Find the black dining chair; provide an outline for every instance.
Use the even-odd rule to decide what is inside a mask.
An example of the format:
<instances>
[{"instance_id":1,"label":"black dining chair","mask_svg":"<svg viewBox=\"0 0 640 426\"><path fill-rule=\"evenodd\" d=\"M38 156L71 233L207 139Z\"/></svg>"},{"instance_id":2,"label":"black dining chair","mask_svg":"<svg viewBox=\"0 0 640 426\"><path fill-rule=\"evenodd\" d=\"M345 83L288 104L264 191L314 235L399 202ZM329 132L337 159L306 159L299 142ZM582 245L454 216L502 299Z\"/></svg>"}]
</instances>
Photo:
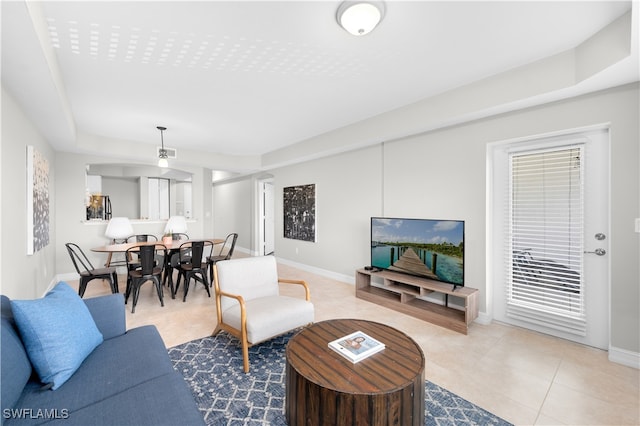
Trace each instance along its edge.
<instances>
[{"instance_id":1,"label":"black dining chair","mask_svg":"<svg viewBox=\"0 0 640 426\"><path fill-rule=\"evenodd\" d=\"M118 282L116 270L116 267L95 268L88 259L86 255L78 245L74 243L66 243L65 245L74 266L79 276L79 288L78 292L80 297L83 297L88 283L93 280L98 279L109 280L111 291L113 293L118 293Z\"/></svg>"},{"instance_id":2,"label":"black dining chair","mask_svg":"<svg viewBox=\"0 0 640 426\"><path fill-rule=\"evenodd\" d=\"M186 297L188 292L191 280L192 279L203 284L210 298L211 297L207 269L207 263L206 259L210 256L213 248L213 242L209 240L188 241L181 245L178 254L178 261L175 267L178 269L178 274L175 289L172 289L172 297L174 297L180 285L182 279L184 279L184 291L183 302L186 301Z\"/></svg>"},{"instance_id":3,"label":"black dining chair","mask_svg":"<svg viewBox=\"0 0 640 426\"><path fill-rule=\"evenodd\" d=\"M157 242L158 238L154 235L150 234L137 234L129 237L127 240L128 243L141 242Z\"/></svg>"},{"instance_id":4,"label":"black dining chair","mask_svg":"<svg viewBox=\"0 0 640 426\"><path fill-rule=\"evenodd\" d=\"M166 246L159 244L149 244L129 248L126 253L126 260L134 258L134 254L137 259L136 263L129 263L128 268L127 287L125 295L125 305L128 301L129 297L133 292L132 313L135 313L135 308L137 304L141 285L149 281L154 282L161 306L164 306L163 293L163 289L161 284L162 274L164 267L164 262L156 262L157 257L165 258L167 254Z\"/></svg>"},{"instance_id":5,"label":"black dining chair","mask_svg":"<svg viewBox=\"0 0 640 426\"><path fill-rule=\"evenodd\" d=\"M136 243L153 242L157 242L158 238L154 235L150 234L137 234L131 236L126 239L126 243ZM129 260L129 266L135 266L136 264L137 252L132 252L128 254L132 256ZM165 259L156 259L159 261Z\"/></svg>"},{"instance_id":6,"label":"black dining chair","mask_svg":"<svg viewBox=\"0 0 640 426\"><path fill-rule=\"evenodd\" d=\"M165 271L163 279L163 285L169 285L170 289L174 288L173 277L173 271L177 269L177 265L179 262L178 249L169 249L168 252L168 256L165 262ZM173 242L180 241L185 241L189 240L188 234L184 233L172 233L171 236ZM173 289L172 291L172 299L174 296Z\"/></svg>"},{"instance_id":7,"label":"black dining chair","mask_svg":"<svg viewBox=\"0 0 640 426\"><path fill-rule=\"evenodd\" d=\"M226 238L224 243L221 247L217 254L209 256L207 259L207 263L209 268L209 272L210 284L213 285L213 280L214 276L213 271L214 264L219 261L232 259L231 258L233 254L238 235L237 233L230 233Z\"/></svg>"}]
</instances>

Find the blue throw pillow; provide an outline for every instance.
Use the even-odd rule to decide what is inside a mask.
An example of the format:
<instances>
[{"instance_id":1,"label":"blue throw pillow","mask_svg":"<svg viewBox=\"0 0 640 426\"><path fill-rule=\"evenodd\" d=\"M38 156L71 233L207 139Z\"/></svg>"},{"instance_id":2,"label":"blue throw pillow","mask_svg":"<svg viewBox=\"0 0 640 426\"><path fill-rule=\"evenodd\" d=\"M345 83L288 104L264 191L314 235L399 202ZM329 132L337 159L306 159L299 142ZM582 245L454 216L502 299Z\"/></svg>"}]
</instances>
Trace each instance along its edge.
<instances>
[{"instance_id":1,"label":"blue throw pillow","mask_svg":"<svg viewBox=\"0 0 640 426\"><path fill-rule=\"evenodd\" d=\"M33 300L12 300L11 304L15 321L30 360L43 383L54 390L58 388L71 377L89 354L104 340L85 304L75 291L67 283L59 282L44 298Z\"/></svg>"}]
</instances>

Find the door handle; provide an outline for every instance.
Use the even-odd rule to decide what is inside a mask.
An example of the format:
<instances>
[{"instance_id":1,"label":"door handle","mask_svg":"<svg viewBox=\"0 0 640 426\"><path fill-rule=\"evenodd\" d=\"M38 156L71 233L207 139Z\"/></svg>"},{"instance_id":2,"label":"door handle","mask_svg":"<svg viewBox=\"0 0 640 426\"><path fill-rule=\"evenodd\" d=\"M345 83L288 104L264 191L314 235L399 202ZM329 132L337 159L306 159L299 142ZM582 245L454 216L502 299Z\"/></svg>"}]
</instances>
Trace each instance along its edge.
<instances>
[{"instance_id":1,"label":"door handle","mask_svg":"<svg viewBox=\"0 0 640 426\"><path fill-rule=\"evenodd\" d=\"M584 251L585 254L595 254L599 256L603 256L606 254L606 250L601 248L598 248L593 251Z\"/></svg>"}]
</instances>

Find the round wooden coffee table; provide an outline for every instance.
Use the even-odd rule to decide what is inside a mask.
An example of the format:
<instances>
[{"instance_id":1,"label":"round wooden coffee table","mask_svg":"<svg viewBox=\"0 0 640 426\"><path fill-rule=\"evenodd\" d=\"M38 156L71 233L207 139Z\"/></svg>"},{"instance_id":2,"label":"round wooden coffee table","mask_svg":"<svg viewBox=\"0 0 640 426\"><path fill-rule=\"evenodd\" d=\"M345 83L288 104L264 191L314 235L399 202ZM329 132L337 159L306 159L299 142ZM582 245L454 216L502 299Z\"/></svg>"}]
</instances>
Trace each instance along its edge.
<instances>
[{"instance_id":1,"label":"round wooden coffee table","mask_svg":"<svg viewBox=\"0 0 640 426\"><path fill-rule=\"evenodd\" d=\"M422 350L415 341L397 329L371 321L351 319L335 319L316 323L306 328L291 338L286 349L286 398L285 402L286 418L290 426L301 425L424 425L425 405L425 379L424 374L425 360ZM329 348L327 343L356 331L361 331L385 344L385 349L357 363L353 363Z\"/></svg>"}]
</instances>

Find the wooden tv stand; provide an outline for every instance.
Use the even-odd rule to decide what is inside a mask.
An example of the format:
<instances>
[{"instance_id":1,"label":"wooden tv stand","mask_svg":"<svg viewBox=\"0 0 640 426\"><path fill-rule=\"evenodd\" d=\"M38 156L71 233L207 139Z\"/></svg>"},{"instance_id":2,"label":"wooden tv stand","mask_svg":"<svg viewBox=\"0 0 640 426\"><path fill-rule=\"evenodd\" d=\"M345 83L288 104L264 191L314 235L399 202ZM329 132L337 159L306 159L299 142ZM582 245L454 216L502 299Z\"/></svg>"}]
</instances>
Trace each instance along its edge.
<instances>
[{"instance_id":1,"label":"wooden tv stand","mask_svg":"<svg viewBox=\"0 0 640 426\"><path fill-rule=\"evenodd\" d=\"M356 272L356 297L381 305L449 329L462 333L467 334L469 326L478 315L478 290L467 287L458 287L453 291L453 285L429 279L386 270L376 272L358 268ZM429 301L419 298L433 293L444 294L445 304ZM448 303L449 295L464 300L464 308L460 309L449 307ZM383 278L382 285L371 285L371 276Z\"/></svg>"}]
</instances>

